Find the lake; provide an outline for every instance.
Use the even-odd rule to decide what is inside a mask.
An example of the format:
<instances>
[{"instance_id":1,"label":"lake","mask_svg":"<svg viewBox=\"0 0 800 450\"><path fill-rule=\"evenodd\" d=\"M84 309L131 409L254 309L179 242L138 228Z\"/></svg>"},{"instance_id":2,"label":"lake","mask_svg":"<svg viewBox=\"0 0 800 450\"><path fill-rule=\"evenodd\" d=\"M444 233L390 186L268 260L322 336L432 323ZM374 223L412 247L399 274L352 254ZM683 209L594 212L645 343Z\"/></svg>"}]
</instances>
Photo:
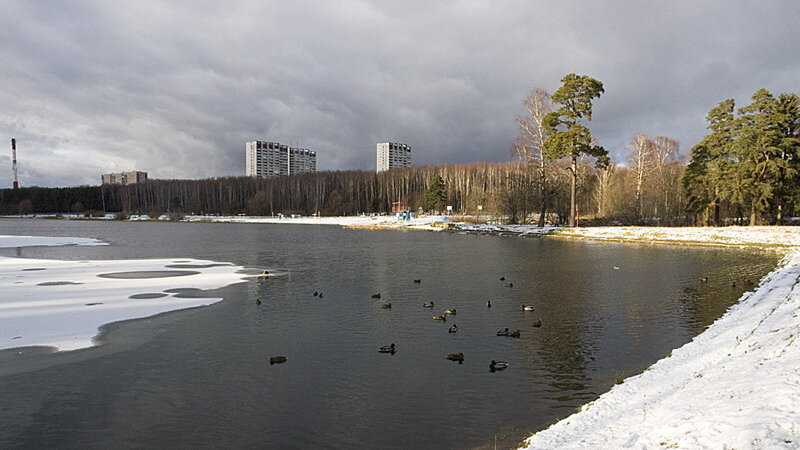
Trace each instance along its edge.
<instances>
[{"instance_id":1,"label":"lake","mask_svg":"<svg viewBox=\"0 0 800 450\"><path fill-rule=\"evenodd\" d=\"M510 447L610 389L618 379L637 374L704 330L748 288L744 279L758 280L776 265L778 255L724 248L583 242L549 239L388 230L354 230L335 227L249 224L124 222L0 219L0 234L94 237L112 244L99 247L44 247L0 250L2 256L62 259L200 258L271 270L281 276L236 284L205 295L225 297L211 306L109 325L101 347L42 356L46 363L0 378L0 448L215 447L254 448L447 448ZM431 319L446 308L457 310L445 323ZM508 361L507 370L490 372L490 360ZM497 337L498 329L520 330L520 338ZM378 353L379 346L396 343L395 354ZM269 365L272 355L287 355L286 364ZM464 353L463 365L446 359L449 353ZM421 307L433 300L435 309ZM459 332L447 332L456 323Z\"/></svg>"}]
</instances>

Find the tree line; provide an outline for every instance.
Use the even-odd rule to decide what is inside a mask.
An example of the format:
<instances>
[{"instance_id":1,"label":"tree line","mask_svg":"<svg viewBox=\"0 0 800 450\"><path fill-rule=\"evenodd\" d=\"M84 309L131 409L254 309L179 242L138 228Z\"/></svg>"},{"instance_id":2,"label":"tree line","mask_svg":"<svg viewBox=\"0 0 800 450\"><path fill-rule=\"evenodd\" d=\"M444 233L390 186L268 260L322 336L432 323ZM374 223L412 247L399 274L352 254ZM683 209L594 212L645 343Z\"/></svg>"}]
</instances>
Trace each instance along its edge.
<instances>
[{"instance_id":1,"label":"tree line","mask_svg":"<svg viewBox=\"0 0 800 450\"><path fill-rule=\"evenodd\" d=\"M604 92L602 83L589 77L570 74L562 78L562 85L553 95L535 88L523 102L526 114L517 118L519 132L512 145L513 161L401 168L379 173L368 171L331 171L270 178L237 177L196 180L150 180L143 184L44 188L0 189L0 214L122 211L155 214L240 214L259 215L298 214L346 215L387 212L397 208L430 212L451 210L454 215L475 216L511 223L547 223L569 225L608 224L667 225L777 224L796 214L800 198L800 103L796 94L773 95L763 88L753 95L751 104L736 110L731 98L712 108L707 117L709 133L684 157L675 138L635 133L630 139L623 161L611 161L606 149L597 144L588 127L592 117L592 102Z\"/></svg>"}]
</instances>

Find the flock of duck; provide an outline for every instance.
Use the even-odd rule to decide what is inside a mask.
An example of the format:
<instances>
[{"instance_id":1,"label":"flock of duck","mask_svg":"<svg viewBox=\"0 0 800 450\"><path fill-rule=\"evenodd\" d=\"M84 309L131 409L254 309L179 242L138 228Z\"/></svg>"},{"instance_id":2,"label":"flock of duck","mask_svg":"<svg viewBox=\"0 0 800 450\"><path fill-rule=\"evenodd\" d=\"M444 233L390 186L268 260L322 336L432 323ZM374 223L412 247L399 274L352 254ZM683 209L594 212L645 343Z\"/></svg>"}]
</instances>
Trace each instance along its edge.
<instances>
[{"instance_id":1,"label":"flock of duck","mask_svg":"<svg viewBox=\"0 0 800 450\"><path fill-rule=\"evenodd\" d=\"M511 330L507 327L498 331L496 335L500 337L520 338L521 334L521 329ZM492 360L489 365L490 372L500 371L508 368L509 363L505 361ZM433 320L446 322L448 317L457 315L457 309L444 309L443 314L432 316ZM397 346L392 342L391 344L380 347L377 352L394 355L397 351ZM464 360L464 353L451 353L446 356L447 360L453 361L463 364ZM281 364L287 361L288 357L281 355L269 357L270 365L277 364ZM459 331L458 325L454 323L448 328L448 333L453 334ZM392 309L392 302L379 304L379 309ZM433 309L435 305L433 301L421 304L423 308ZM530 305L520 305L522 311L533 311L534 307ZM537 328L542 326L542 321L540 319L532 323L532 326ZM314 290L313 297L323 298L323 293ZM380 293L375 293L370 297L379 301L382 297ZM421 284L421 279L413 279L413 283L417 284ZM492 307L491 301L487 301L486 305L487 309ZM513 288L513 283L506 283L506 287ZM257 297L256 304L261 305L261 300ZM500 281L505 281L505 277L500 277ZM265 270L263 277L266 278L267 273Z\"/></svg>"}]
</instances>

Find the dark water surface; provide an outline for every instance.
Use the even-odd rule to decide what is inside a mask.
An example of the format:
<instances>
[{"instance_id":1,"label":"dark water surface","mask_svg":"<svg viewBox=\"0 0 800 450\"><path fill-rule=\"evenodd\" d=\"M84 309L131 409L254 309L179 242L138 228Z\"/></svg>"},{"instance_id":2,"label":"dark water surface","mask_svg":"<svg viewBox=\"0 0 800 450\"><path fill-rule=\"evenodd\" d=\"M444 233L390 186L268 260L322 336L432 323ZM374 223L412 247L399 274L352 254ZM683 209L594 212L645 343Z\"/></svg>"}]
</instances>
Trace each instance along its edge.
<instances>
[{"instance_id":1,"label":"dark water surface","mask_svg":"<svg viewBox=\"0 0 800 450\"><path fill-rule=\"evenodd\" d=\"M335 227L238 224L134 223L40 220L0 220L0 234L96 237L113 244L107 247L46 247L0 250L0 255L58 259L199 258L273 271L283 276L237 284L209 294L226 297L214 305L108 326L101 347L51 355L32 354L36 363L29 370L23 357L0 359L10 375L0 376L0 447L5 448L210 448L463 448L498 445L507 448L608 390L617 378L636 374L688 341L721 315L747 288L743 279L757 280L776 264L775 255L728 249L562 241L537 238L460 235L426 232L348 230ZM521 329L520 339L496 337L498 328ZM445 308L458 309L444 324L431 319ZM509 361L508 370L490 373L491 359ZM394 342L397 354L379 354L378 347ZM268 356L287 355L287 363L270 366ZM446 360L447 353L464 353L464 364ZM437 305L432 311L421 306L431 300ZM534 305L535 311L522 311L521 304ZM456 334L447 333L453 322L459 326ZM379 304L392 302L392 309L381 309ZM531 326L541 318L541 329Z\"/></svg>"}]
</instances>

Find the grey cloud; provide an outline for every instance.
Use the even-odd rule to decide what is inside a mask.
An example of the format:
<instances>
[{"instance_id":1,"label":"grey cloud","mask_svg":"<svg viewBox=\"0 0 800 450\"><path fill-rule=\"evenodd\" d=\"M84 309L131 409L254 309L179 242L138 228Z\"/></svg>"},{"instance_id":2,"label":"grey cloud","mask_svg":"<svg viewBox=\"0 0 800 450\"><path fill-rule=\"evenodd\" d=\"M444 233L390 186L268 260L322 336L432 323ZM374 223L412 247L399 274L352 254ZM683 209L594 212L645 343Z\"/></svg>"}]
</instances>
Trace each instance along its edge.
<instances>
[{"instance_id":1,"label":"grey cloud","mask_svg":"<svg viewBox=\"0 0 800 450\"><path fill-rule=\"evenodd\" d=\"M624 158L624 147L634 132L676 137L687 151L705 132L704 113L719 101L732 96L741 106L757 88L765 87L777 93L797 91L800 4L786 0L763 5L744 2L563 2L556 4L523 1L397 2L238 2L231 6L216 2L130 2L126 5L90 2L8 2L0 19L0 137L20 140L21 183L58 186L97 182L101 172L139 168L158 178L194 178L243 174L243 142L252 139L271 139L317 150L319 170L373 169L375 141L396 140L413 145L415 164L428 164L507 160L516 131L513 118L522 112L521 101L533 87L556 90L563 75L573 71L603 80L607 92L598 101L591 129L616 160ZM10 186L11 168L0 170L0 185Z\"/></svg>"}]
</instances>

